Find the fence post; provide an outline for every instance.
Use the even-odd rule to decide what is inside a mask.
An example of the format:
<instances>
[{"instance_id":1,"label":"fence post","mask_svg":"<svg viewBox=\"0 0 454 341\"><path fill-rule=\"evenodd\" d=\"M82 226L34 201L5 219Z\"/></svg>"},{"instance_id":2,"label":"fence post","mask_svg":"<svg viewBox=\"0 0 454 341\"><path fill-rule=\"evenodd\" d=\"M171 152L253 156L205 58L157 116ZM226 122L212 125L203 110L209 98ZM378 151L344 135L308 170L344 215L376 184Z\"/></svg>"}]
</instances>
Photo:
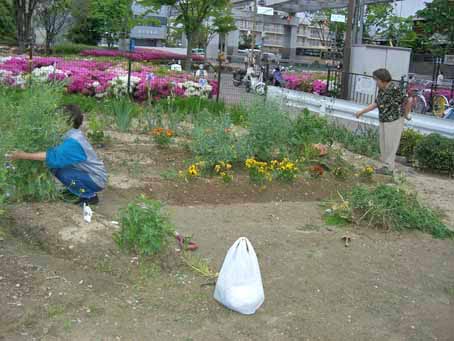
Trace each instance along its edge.
<instances>
[{"instance_id":1,"label":"fence post","mask_svg":"<svg viewBox=\"0 0 454 341\"><path fill-rule=\"evenodd\" d=\"M450 96L450 100L454 100L454 80L452 80L451 83L451 89Z\"/></svg>"},{"instance_id":2,"label":"fence post","mask_svg":"<svg viewBox=\"0 0 454 341\"><path fill-rule=\"evenodd\" d=\"M266 102L267 98L268 87L269 79L269 61L267 57L266 64L265 87L264 102Z\"/></svg>"},{"instance_id":3,"label":"fence post","mask_svg":"<svg viewBox=\"0 0 454 341\"><path fill-rule=\"evenodd\" d=\"M329 97L330 95L330 81L331 71L330 67L328 67L327 78L327 86L326 91L328 95Z\"/></svg>"},{"instance_id":4,"label":"fence post","mask_svg":"<svg viewBox=\"0 0 454 341\"><path fill-rule=\"evenodd\" d=\"M130 38L129 41L129 53L127 53L128 59L128 70L127 89L127 93L129 97L131 95L130 91L131 75L132 63L131 59L133 50L134 52L135 46L135 42L133 38Z\"/></svg>"},{"instance_id":5,"label":"fence post","mask_svg":"<svg viewBox=\"0 0 454 341\"><path fill-rule=\"evenodd\" d=\"M128 70L127 87L127 93L129 97L130 95L130 90L131 74L132 65L130 53L128 53Z\"/></svg>"},{"instance_id":6,"label":"fence post","mask_svg":"<svg viewBox=\"0 0 454 341\"><path fill-rule=\"evenodd\" d=\"M217 79L218 87L216 97L216 102L219 102L219 99L221 87L221 77L222 63L224 56L222 52L221 51L218 55L218 62Z\"/></svg>"},{"instance_id":7,"label":"fence post","mask_svg":"<svg viewBox=\"0 0 454 341\"><path fill-rule=\"evenodd\" d=\"M33 43L32 38L30 38L29 45L29 85L30 89L32 85L32 80L33 62Z\"/></svg>"}]
</instances>

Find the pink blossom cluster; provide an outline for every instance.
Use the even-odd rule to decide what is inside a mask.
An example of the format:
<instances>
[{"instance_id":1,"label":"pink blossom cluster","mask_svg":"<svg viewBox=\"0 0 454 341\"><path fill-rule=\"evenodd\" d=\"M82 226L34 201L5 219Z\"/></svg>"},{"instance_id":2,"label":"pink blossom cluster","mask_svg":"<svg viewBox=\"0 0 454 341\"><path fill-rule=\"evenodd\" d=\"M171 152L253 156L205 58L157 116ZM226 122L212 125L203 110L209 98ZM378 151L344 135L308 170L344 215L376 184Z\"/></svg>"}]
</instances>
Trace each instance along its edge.
<instances>
[{"instance_id":1,"label":"pink blossom cluster","mask_svg":"<svg viewBox=\"0 0 454 341\"><path fill-rule=\"evenodd\" d=\"M117 50L97 49L91 50L85 50L81 52L81 56L106 57L128 57L135 61L145 61L168 60L174 59L177 60L181 60L186 58L186 55L164 51L156 49L137 49L131 53ZM202 61L204 57L193 53L192 59L196 61Z\"/></svg>"},{"instance_id":2,"label":"pink blossom cluster","mask_svg":"<svg viewBox=\"0 0 454 341\"><path fill-rule=\"evenodd\" d=\"M293 72L291 73L284 73L283 78L285 82L285 87L289 89L295 90L299 90L312 93L323 94L327 89L327 85L326 81L318 79L314 79L314 74L309 73L305 72L297 73Z\"/></svg>"},{"instance_id":3,"label":"pink blossom cluster","mask_svg":"<svg viewBox=\"0 0 454 341\"><path fill-rule=\"evenodd\" d=\"M115 79L127 77L126 65L121 63L114 64L107 62L99 62L91 60L66 60L61 58L49 57L37 57L33 59L32 67L34 74L38 72L44 71L44 79L65 81L68 93L80 93L89 96L93 96L102 97L108 94L111 87ZM163 76L153 74L159 71L162 75L162 69L160 70L151 66L142 66L139 71L132 72L131 77L139 81L133 90L133 94L136 99L140 101L146 100L150 96L156 99L171 95L178 96L185 96L185 91L180 85L193 78L191 74L170 71ZM19 79L23 85L23 76L29 72L29 62L26 56L19 56L0 60L0 81L9 85L19 85ZM212 88L211 95L216 95L218 86L216 81L209 81Z\"/></svg>"}]
</instances>

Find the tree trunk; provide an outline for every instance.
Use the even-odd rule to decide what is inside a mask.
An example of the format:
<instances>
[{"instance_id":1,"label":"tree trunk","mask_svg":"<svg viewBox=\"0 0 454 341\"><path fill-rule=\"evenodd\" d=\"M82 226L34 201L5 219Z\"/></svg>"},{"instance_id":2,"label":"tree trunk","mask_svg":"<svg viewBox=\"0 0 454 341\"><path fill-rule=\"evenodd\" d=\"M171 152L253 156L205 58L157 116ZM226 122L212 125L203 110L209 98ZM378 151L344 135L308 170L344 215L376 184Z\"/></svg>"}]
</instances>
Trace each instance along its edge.
<instances>
[{"instance_id":1,"label":"tree trunk","mask_svg":"<svg viewBox=\"0 0 454 341\"><path fill-rule=\"evenodd\" d=\"M187 72L191 72L192 66L192 43L193 36L192 38L192 33L190 34L186 33L187 43L187 48L185 65L185 69Z\"/></svg>"}]
</instances>

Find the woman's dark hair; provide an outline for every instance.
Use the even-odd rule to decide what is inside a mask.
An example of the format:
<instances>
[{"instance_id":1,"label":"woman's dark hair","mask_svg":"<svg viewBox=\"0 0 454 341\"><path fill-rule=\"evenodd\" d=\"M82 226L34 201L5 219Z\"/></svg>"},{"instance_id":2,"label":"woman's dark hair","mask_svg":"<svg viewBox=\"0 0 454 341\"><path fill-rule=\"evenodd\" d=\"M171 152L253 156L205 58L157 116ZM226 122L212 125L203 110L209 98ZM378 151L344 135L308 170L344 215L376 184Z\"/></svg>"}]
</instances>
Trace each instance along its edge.
<instances>
[{"instance_id":1,"label":"woman's dark hair","mask_svg":"<svg viewBox=\"0 0 454 341\"><path fill-rule=\"evenodd\" d=\"M68 123L72 125L74 129L79 129L83 122L84 117L79 106L75 104L69 104L63 106L64 111L69 114L68 121Z\"/></svg>"},{"instance_id":2,"label":"woman's dark hair","mask_svg":"<svg viewBox=\"0 0 454 341\"><path fill-rule=\"evenodd\" d=\"M390 73L387 69L381 68L382 69L378 69L373 72L373 77L378 80L385 82L390 82L392 81L392 77Z\"/></svg>"}]
</instances>

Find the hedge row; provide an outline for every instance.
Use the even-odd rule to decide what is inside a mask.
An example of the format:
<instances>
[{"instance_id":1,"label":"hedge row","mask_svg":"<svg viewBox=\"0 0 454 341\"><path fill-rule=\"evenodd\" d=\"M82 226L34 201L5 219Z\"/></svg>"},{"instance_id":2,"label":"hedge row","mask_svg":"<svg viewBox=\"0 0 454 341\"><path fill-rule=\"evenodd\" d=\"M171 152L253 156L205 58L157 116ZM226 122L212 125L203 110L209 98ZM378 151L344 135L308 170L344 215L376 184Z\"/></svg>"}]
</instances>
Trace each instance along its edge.
<instances>
[{"instance_id":1,"label":"hedge row","mask_svg":"<svg viewBox=\"0 0 454 341\"><path fill-rule=\"evenodd\" d=\"M424 135L412 129L408 129L403 132L398 154L405 157L418 168L435 170L440 172L447 173L450 175L454 175L454 140L437 134Z\"/></svg>"}]
</instances>

